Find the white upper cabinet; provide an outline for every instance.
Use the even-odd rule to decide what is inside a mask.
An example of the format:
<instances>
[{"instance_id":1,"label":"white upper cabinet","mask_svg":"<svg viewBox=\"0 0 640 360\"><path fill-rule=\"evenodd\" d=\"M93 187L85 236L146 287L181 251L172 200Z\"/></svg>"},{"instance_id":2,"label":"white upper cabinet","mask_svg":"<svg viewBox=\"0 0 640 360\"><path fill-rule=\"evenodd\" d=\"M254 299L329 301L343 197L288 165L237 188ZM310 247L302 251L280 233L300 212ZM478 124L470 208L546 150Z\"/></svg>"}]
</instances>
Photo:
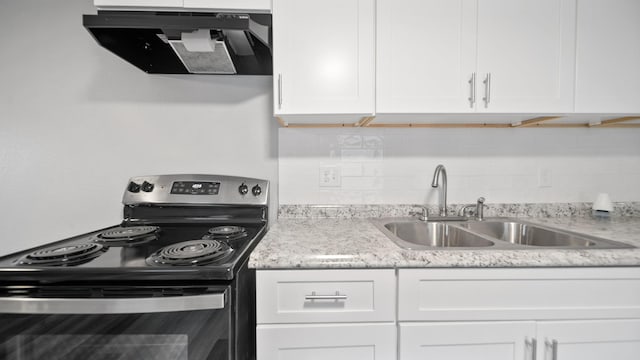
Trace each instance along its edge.
<instances>
[{"instance_id":1,"label":"white upper cabinet","mask_svg":"<svg viewBox=\"0 0 640 360\"><path fill-rule=\"evenodd\" d=\"M576 103L576 112L591 113L640 113L640 0L578 0L577 29Z\"/></svg>"},{"instance_id":2,"label":"white upper cabinet","mask_svg":"<svg viewBox=\"0 0 640 360\"><path fill-rule=\"evenodd\" d=\"M94 5L97 7L160 7L183 7L184 3L183 0L94 0Z\"/></svg>"},{"instance_id":3,"label":"white upper cabinet","mask_svg":"<svg viewBox=\"0 0 640 360\"><path fill-rule=\"evenodd\" d=\"M378 24L377 113L444 113L451 112L528 113L569 112L573 110L573 97L575 46L575 0L378 0Z\"/></svg>"},{"instance_id":4,"label":"white upper cabinet","mask_svg":"<svg viewBox=\"0 0 640 360\"><path fill-rule=\"evenodd\" d=\"M466 112L473 111L469 98L471 94L471 79L476 67L476 1L460 0L378 0L377 17L377 96L376 111L382 113Z\"/></svg>"},{"instance_id":5,"label":"white upper cabinet","mask_svg":"<svg viewBox=\"0 0 640 360\"><path fill-rule=\"evenodd\" d=\"M334 0L312 1L290 0L273 0L274 110L275 115L304 114L374 114L375 41L375 0Z\"/></svg>"},{"instance_id":6,"label":"white upper cabinet","mask_svg":"<svg viewBox=\"0 0 640 360\"><path fill-rule=\"evenodd\" d=\"M271 0L184 0L184 8L206 9L227 10L262 10L269 11L271 8Z\"/></svg>"},{"instance_id":7,"label":"white upper cabinet","mask_svg":"<svg viewBox=\"0 0 640 360\"><path fill-rule=\"evenodd\" d=\"M186 12L191 9L201 9L224 10L232 11L235 10L254 10L266 12L270 12L271 8L271 0L94 0L94 6L99 7L137 8L184 8Z\"/></svg>"},{"instance_id":8,"label":"white upper cabinet","mask_svg":"<svg viewBox=\"0 0 640 360\"><path fill-rule=\"evenodd\" d=\"M478 0L478 89L482 95L478 100L479 111L490 112L519 112L532 113L569 112L573 111L573 98L575 47L575 0Z\"/></svg>"}]
</instances>

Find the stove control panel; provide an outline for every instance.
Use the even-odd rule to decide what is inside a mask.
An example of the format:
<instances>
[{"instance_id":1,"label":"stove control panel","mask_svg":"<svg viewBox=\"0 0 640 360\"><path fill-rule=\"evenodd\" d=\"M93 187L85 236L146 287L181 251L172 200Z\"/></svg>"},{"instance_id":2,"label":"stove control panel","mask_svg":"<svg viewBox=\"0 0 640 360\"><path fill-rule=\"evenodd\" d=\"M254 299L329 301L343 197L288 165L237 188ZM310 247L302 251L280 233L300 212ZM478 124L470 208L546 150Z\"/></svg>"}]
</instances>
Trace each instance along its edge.
<instances>
[{"instance_id":1,"label":"stove control panel","mask_svg":"<svg viewBox=\"0 0 640 360\"><path fill-rule=\"evenodd\" d=\"M133 177L129 181L123 197L123 204L127 205L148 204L157 204L204 205L208 204L217 205L268 205L268 190L269 184L268 180L230 176L185 174L183 175L162 175Z\"/></svg>"},{"instance_id":2,"label":"stove control panel","mask_svg":"<svg viewBox=\"0 0 640 360\"><path fill-rule=\"evenodd\" d=\"M206 182L184 181L178 181L173 183L170 194L177 194L200 195L218 195L220 188L220 182Z\"/></svg>"}]
</instances>

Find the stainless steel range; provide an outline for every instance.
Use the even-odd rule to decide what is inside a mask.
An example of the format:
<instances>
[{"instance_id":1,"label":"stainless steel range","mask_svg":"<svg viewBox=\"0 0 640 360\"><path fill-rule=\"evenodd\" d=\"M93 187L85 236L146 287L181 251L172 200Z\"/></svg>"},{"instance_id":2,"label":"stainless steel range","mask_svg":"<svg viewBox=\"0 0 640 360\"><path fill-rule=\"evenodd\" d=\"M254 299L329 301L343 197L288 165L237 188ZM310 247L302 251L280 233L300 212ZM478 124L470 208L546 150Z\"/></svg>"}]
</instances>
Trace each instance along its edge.
<instances>
[{"instance_id":1,"label":"stainless steel range","mask_svg":"<svg viewBox=\"0 0 640 360\"><path fill-rule=\"evenodd\" d=\"M161 175L135 177L129 180L123 199L125 217L120 224L0 258L0 358L20 360L46 359L51 360L106 359L200 360L222 359L247 360L255 358L255 313L254 272L247 267L248 255L267 230L268 198L269 181L249 178L212 175Z\"/></svg>"}]
</instances>

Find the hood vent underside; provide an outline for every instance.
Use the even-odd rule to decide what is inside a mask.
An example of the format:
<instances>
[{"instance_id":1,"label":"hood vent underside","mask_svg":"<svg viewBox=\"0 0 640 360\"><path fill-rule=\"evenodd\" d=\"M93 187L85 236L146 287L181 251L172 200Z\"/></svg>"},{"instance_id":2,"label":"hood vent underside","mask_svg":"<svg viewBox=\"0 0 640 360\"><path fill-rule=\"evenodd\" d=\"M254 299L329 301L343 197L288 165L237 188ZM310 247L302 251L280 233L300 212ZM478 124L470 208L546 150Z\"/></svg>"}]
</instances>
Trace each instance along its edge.
<instances>
[{"instance_id":1,"label":"hood vent underside","mask_svg":"<svg viewBox=\"0 0 640 360\"><path fill-rule=\"evenodd\" d=\"M83 24L100 45L147 73L168 74L227 74L250 75L272 75L271 32L271 14L194 13L190 12L142 12L98 11L98 15L83 15Z\"/></svg>"}]
</instances>

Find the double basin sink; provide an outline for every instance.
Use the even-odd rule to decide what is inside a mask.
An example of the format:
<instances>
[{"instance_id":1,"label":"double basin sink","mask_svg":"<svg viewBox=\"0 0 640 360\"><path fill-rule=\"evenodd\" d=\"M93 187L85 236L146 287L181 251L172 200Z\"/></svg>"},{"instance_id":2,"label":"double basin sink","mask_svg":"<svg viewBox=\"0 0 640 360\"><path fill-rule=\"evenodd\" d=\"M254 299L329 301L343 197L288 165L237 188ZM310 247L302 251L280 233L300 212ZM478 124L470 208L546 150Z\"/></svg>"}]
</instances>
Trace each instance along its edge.
<instances>
[{"instance_id":1,"label":"double basin sink","mask_svg":"<svg viewBox=\"0 0 640 360\"><path fill-rule=\"evenodd\" d=\"M465 221L426 221L399 219L378 219L372 220L375 226L400 247L414 250L437 249L537 249L543 248L563 249L599 249L632 248L634 246L610 240L563 230L519 220L499 218L488 218L482 221L469 220Z\"/></svg>"}]
</instances>

